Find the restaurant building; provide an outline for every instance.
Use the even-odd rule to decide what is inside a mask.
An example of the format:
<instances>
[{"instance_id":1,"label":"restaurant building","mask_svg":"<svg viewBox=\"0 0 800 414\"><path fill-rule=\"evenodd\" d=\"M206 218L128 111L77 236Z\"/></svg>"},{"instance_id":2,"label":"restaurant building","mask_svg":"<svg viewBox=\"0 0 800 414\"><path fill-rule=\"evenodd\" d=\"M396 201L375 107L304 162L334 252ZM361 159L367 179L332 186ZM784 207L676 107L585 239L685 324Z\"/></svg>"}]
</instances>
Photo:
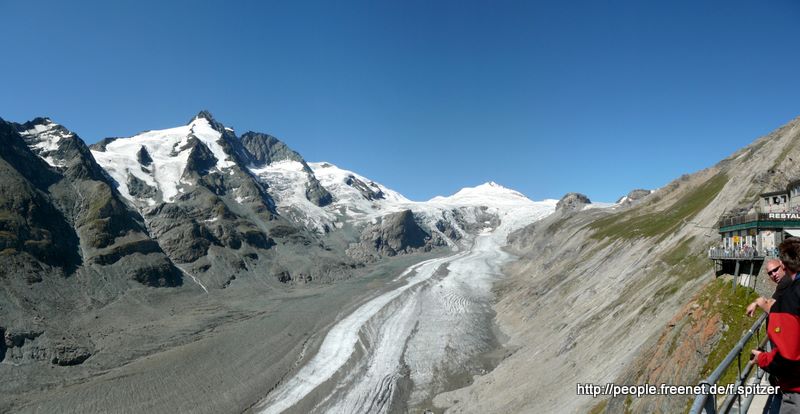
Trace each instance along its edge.
<instances>
[{"instance_id":1,"label":"restaurant building","mask_svg":"<svg viewBox=\"0 0 800 414\"><path fill-rule=\"evenodd\" d=\"M710 249L709 258L715 261L717 274L729 273L738 276L740 272L750 272L747 274L757 274L766 258L777 256L777 247L785 238L793 236L800 237L800 179L790 183L785 190L762 193L755 213L732 216L725 216L719 220L718 226L721 242L719 246Z\"/></svg>"}]
</instances>

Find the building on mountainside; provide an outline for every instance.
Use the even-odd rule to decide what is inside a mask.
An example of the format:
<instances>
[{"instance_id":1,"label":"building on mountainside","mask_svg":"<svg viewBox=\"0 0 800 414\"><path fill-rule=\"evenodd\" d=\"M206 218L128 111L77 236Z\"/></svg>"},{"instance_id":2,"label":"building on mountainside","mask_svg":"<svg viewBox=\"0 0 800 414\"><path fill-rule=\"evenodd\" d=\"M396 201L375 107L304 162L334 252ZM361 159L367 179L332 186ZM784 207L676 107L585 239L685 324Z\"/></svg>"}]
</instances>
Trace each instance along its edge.
<instances>
[{"instance_id":1,"label":"building on mountainside","mask_svg":"<svg viewBox=\"0 0 800 414\"><path fill-rule=\"evenodd\" d=\"M731 274L738 277L741 272L749 271L748 275L757 274L766 258L777 256L777 247L787 237L796 236L800 237L800 180L794 180L784 190L762 193L753 212L735 215L724 215L718 223L718 230L721 237L720 246L709 248L709 258L715 262L716 275Z\"/></svg>"}]
</instances>

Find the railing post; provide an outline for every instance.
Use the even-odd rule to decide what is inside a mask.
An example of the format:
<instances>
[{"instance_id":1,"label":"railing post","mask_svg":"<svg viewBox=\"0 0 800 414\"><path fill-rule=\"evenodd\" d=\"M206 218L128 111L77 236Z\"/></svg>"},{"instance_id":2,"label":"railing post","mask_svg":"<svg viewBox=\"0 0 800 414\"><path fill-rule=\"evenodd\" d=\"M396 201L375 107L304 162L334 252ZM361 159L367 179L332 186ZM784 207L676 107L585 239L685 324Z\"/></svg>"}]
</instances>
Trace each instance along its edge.
<instances>
[{"instance_id":1,"label":"railing post","mask_svg":"<svg viewBox=\"0 0 800 414\"><path fill-rule=\"evenodd\" d=\"M738 386L745 383L745 379L749 378L755 366L755 373L758 374L758 366L751 361L747 363L745 373L741 367L741 357L749 340L755 335L759 337L759 330L764 328L767 314L762 314L754 323L748 331L741 337L739 341L710 375L699 383L701 392L697 394L690 410L690 414L699 414L704 412L707 414L718 414L716 395L711 393L712 384L716 384L729 367L736 361L738 371L737 380L733 383ZM729 413L734 402L738 400L741 408L743 404L742 396L735 392L732 394L728 394L722 403L720 409L721 413ZM766 346L760 341L757 346ZM750 403L749 399L746 404L748 407ZM764 342L768 342L765 337Z\"/></svg>"},{"instance_id":2,"label":"railing post","mask_svg":"<svg viewBox=\"0 0 800 414\"><path fill-rule=\"evenodd\" d=\"M701 407L693 407L692 412L698 414L702 413L711 414L717 414L716 405L716 395L711 392L711 385L705 380L699 384L702 388L702 393L706 396L705 401L700 412L694 410Z\"/></svg>"}]
</instances>

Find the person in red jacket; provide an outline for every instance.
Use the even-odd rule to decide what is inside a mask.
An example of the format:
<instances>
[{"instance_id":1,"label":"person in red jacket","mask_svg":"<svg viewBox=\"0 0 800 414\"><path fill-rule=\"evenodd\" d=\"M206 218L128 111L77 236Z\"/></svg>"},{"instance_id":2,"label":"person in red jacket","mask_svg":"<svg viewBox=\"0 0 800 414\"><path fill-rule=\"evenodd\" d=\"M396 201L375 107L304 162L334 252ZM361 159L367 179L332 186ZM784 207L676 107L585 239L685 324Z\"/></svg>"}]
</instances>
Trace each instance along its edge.
<instances>
[{"instance_id":1,"label":"person in red jacket","mask_svg":"<svg viewBox=\"0 0 800 414\"><path fill-rule=\"evenodd\" d=\"M783 294L775 301L770 310L767 328L767 333L774 346L770 352L763 352L759 350L751 351L758 365L767 372L776 376L783 395L780 410L781 414L789 413L800 414L800 282L798 282L798 272L800 272L800 238L792 237L783 241L779 247L781 261L785 269L786 275L792 282Z\"/></svg>"}]
</instances>

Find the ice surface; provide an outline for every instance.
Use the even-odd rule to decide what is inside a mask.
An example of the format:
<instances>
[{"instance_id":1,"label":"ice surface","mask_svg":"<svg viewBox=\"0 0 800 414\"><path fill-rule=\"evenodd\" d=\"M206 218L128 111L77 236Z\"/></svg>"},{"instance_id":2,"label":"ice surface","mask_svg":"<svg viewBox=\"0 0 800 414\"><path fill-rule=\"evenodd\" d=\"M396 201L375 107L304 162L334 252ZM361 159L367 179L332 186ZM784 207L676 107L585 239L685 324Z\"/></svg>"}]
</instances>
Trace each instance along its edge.
<instances>
[{"instance_id":1,"label":"ice surface","mask_svg":"<svg viewBox=\"0 0 800 414\"><path fill-rule=\"evenodd\" d=\"M328 332L317 353L295 374L284 382L255 407L259 413L277 413L288 409L313 394L315 412L379 413L397 411L391 405L402 378L410 379L413 389L409 390L408 404L415 405L432 397L443 385L449 372L468 369L473 358L492 347L491 316L492 284L500 275L500 267L512 257L501 250L509 233L554 212L557 200L534 202L517 192L493 183L464 189L449 197L437 197L427 202L412 202L399 195L383 202L371 202L344 183L350 172L328 164L312 164L317 177L334 195L350 199L364 218L373 219L382 212L410 208L423 217L430 219L441 217L454 210L462 211L467 220L477 223L477 216L470 217L468 213L481 206L501 220L497 228L487 227L459 252L446 257L426 261L411 267L395 280L404 284L369 301L342 319ZM318 389L328 390L320 397ZM446 267L447 272L436 272Z\"/></svg>"},{"instance_id":2,"label":"ice surface","mask_svg":"<svg viewBox=\"0 0 800 414\"><path fill-rule=\"evenodd\" d=\"M321 208L308 200L305 194L309 181L309 175L301 162L290 160L283 160L258 168L250 168L253 174L268 184L270 195L275 199L279 213L303 225L309 229L324 233L326 225L333 224L337 216L329 209Z\"/></svg>"}]
</instances>

